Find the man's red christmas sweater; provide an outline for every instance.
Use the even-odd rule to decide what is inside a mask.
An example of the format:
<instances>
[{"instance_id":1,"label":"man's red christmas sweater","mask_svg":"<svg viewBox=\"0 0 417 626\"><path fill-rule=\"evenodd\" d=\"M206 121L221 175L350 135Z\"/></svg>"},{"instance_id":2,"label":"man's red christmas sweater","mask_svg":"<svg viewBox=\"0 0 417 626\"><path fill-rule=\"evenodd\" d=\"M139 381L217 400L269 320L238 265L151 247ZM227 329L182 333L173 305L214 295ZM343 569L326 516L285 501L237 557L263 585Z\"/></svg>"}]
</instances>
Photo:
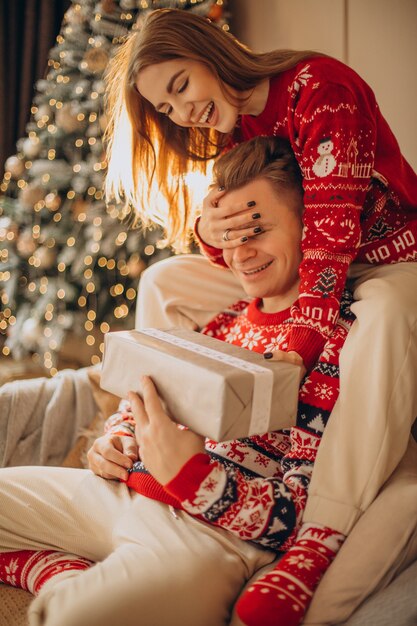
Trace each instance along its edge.
<instances>
[{"instance_id":1,"label":"man's red christmas sweater","mask_svg":"<svg viewBox=\"0 0 417 626\"><path fill-rule=\"evenodd\" d=\"M300 390L296 426L289 430L272 432L227 442L206 441L206 453L193 456L167 485L162 486L149 474L141 462L137 463L127 482L128 486L139 493L186 511L208 522L226 529L244 540L250 540L272 549L284 549L294 538L306 500L309 480L322 432L339 393L338 368L339 354L352 321L349 305L352 297L346 293L341 315L333 333L314 368L305 379ZM268 314L260 310L260 300L255 300L248 304L242 300L211 321L203 331L212 337L262 353L285 348L293 321L289 310ZM122 401L119 411L106 422L106 432L134 436L134 418L128 402Z\"/></svg>"}]
</instances>

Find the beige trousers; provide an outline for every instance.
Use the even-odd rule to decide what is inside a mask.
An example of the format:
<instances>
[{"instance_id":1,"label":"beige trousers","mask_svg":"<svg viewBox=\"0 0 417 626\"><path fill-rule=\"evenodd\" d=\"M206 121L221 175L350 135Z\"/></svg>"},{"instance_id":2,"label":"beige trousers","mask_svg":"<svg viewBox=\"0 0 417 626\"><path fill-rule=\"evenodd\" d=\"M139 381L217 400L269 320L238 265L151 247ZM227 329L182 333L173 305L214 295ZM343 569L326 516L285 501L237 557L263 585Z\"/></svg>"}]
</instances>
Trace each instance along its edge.
<instances>
[{"instance_id":1,"label":"beige trousers","mask_svg":"<svg viewBox=\"0 0 417 626\"><path fill-rule=\"evenodd\" d=\"M324 434L314 469L304 521L325 524L347 535L405 454L412 424L417 414L417 263L401 263L392 265L376 266L353 264L350 273L356 301L352 308L357 318L349 334L340 358L341 376L340 396ZM167 259L148 268L140 279L136 327L201 327L221 309L244 295L231 272L211 265L202 255L186 255Z\"/></svg>"},{"instance_id":2,"label":"beige trousers","mask_svg":"<svg viewBox=\"0 0 417 626\"><path fill-rule=\"evenodd\" d=\"M29 624L35 626L225 626L229 621L233 604L246 581L258 568L273 561L275 554L258 548L233 536L228 532L203 523L180 511L174 516L168 507L129 490L124 484L99 478L88 470L44 467L14 467L0 470L0 551L24 549L55 549L78 554L98 562L87 571L58 576L47 584L29 608Z\"/></svg>"}]
</instances>

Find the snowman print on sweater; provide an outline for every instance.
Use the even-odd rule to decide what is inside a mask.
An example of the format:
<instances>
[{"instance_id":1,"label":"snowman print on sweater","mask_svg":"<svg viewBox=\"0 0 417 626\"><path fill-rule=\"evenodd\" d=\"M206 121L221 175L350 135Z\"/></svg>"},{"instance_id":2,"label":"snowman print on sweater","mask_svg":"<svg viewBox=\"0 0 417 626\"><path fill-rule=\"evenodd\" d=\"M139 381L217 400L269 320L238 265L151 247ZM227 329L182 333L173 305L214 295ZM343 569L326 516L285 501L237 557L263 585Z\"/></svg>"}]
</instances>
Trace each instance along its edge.
<instances>
[{"instance_id":1,"label":"snowman print on sweater","mask_svg":"<svg viewBox=\"0 0 417 626\"><path fill-rule=\"evenodd\" d=\"M332 152L334 145L330 137L326 137L321 140L317 149L319 156L312 166L313 171L316 176L320 177L324 177L328 175L333 171L336 166L336 160Z\"/></svg>"}]
</instances>

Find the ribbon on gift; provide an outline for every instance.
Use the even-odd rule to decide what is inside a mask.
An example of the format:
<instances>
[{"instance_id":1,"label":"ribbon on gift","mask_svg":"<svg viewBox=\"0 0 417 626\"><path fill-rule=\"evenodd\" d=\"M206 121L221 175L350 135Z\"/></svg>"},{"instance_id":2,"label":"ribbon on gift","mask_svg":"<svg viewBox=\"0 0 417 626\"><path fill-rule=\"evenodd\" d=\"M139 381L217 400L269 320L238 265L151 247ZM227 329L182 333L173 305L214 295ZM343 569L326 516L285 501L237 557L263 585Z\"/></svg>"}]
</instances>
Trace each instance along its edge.
<instances>
[{"instance_id":1,"label":"ribbon on gift","mask_svg":"<svg viewBox=\"0 0 417 626\"><path fill-rule=\"evenodd\" d=\"M244 360L199 344L194 343L183 338L175 336L167 332L158 329L150 328L146 328L139 331L147 335L198 354L205 356L214 360L223 362L229 365L253 374L254 380L249 434L266 432L268 426L271 409L272 392L273 384L273 372L267 368Z\"/></svg>"}]
</instances>

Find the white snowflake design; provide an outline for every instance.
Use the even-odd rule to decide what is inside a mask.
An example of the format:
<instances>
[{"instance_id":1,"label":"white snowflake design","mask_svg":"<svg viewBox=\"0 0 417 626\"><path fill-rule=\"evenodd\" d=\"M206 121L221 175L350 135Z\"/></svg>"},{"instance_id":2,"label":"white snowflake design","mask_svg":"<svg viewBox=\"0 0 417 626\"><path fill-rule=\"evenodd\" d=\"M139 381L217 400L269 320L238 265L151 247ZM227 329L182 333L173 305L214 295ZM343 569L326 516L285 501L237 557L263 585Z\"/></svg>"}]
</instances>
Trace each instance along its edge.
<instances>
[{"instance_id":1,"label":"white snowflake design","mask_svg":"<svg viewBox=\"0 0 417 626\"><path fill-rule=\"evenodd\" d=\"M6 575L6 583L8 583L13 586L17 585L16 577L15 575L18 568L18 560L16 559L12 559L9 564L5 567Z\"/></svg>"},{"instance_id":2,"label":"white snowflake design","mask_svg":"<svg viewBox=\"0 0 417 626\"><path fill-rule=\"evenodd\" d=\"M242 347L252 350L263 340L262 331L257 331L250 329L244 336L242 342Z\"/></svg>"},{"instance_id":3,"label":"white snowflake design","mask_svg":"<svg viewBox=\"0 0 417 626\"><path fill-rule=\"evenodd\" d=\"M318 383L315 387L315 392L321 400L325 399L330 400L333 395L333 390L331 386L327 384L323 383L322 384Z\"/></svg>"},{"instance_id":4,"label":"white snowflake design","mask_svg":"<svg viewBox=\"0 0 417 626\"><path fill-rule=\"evenodd\" d=\"M286 340L286 335L281 333L280 333L276 336L271 338L270 343L267 343L269 344L265 346L265 352L273 352L279 350L284 350L288 347L288 343Z\"/></svg>"},{"instance_id":5,"label":"white snowflake design","mask_svg":"<svg viewBox=\"0 0 417 626\"><path fill-rule=\"evenodd\" d=\"M330 343L328 342L325 346L324 350L321 357L323 360L330 361L331 357L337 356L336 355L336 349L335 351L336 344L334 343Z\"/></svg>"},{"instance_id":6,"label":"white snowflake design","mask_svg":"<svg viewBox=\"0 0 417 626\"><path fill-rule=\"evenodd\" d=\"M231 327L230 328L228 333L225 337L225 341L229 343L233 343L237 340L241 338L242 335L241 330L239 325L235 325Z\"/></svg>"},{"instance_id":7,"label":"white snowflake design","mask_svg":"<svg viewBox=\"0 0 417 626\"><path fill-rule=\"evenodd\" d=\"M311 570L314 564L313 559L309 558L308 558L303 554L297 554L299 555L294 555L289 557L288 559L288 563L295 566L299 569L304 569Z\"/></svg>"},{"instance_id":8,"label":"white snowflake design","mask_svg":"<svg viewBox=\"0 0 417 626\"><path fill-rule=\"evenodd\" d=\"M297 75L294 80L293 84L294 90L298 92L301 86L306 86L309 80L312 76L309 72L310 65L306 65Z\"/></svg>"}]
</instances>

